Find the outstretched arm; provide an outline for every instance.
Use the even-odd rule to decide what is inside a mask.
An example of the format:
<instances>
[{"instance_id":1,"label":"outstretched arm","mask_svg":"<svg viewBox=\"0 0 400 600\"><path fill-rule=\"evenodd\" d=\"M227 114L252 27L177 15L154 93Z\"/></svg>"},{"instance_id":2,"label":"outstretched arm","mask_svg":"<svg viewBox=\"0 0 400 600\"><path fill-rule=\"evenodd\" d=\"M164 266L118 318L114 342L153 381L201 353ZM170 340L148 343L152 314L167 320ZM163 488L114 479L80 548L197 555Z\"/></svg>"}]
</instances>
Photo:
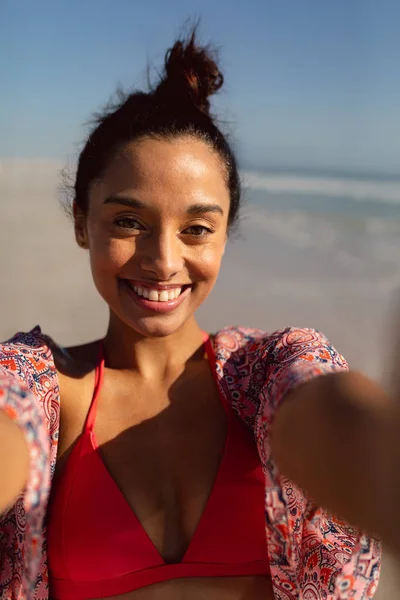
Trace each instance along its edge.
<instances>
[{"instance_id":1,"label":"outstretched arm","mask_svg":"<svg viewBox=\"0 0 400 600\"><path fill-rule=\"evenodd\" d=\"M26 511L36 507L46 500L48 484L50 477L50 463L49 459L50 441L43 408L38 397L26 387L25 383L10 373L7 369L0 367L0 512L11 506L15 498L20 492L24 491L24 506Z\"/></svg>"},{"instance_id":2,"label":"outstretched arm","mask_svg":"<svg viewBox=\"0 0 400 600\"><path fill-rule=\"evenodd\" d=\"M12 504L16 497L24 488L28 478L29 468L29 454L27 442L21 429L8 415L4 410L0 410L0 513Z\"/></svg>"},{"instance_id":3,"label":"outstretched arm","mask_svg":"<svg viewBox=\"0 0 400 600\"><path fill-rule=\"evenodd\" d=\"M376 384L362 375L354 372L336 372L314 378L290 391L276 412L271 434L272 452L279 469L308 493L315 503L326 508L356 526L382 538L388 544L400 550L400 410Z\"/></svg>"}]
</instances>

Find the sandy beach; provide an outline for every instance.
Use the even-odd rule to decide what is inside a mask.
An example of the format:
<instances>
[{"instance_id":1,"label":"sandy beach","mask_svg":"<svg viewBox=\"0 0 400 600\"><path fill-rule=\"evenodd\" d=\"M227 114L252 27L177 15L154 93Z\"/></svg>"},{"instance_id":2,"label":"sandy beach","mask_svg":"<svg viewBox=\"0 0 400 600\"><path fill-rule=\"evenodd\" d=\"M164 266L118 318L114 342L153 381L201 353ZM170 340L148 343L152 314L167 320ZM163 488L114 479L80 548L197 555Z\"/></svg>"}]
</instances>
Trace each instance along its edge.
<instances>
[{"instance_id":1,"label":"sandy beach","mask_svg":"<svg viewBox=\"0 0 400 600\"><path fill-rule=\"evenodd\" d=\"M395 300L400 283L400 220L382 218L378 215L329 214L319 209L303 211L253 202L249 190L239 235L228 244L220 278L212 295L198 313L201 325L210 332L230 323L262 328L269 331L290 325L321 329L354 367L389 385L393 351L396 335L390 316L396 314ZM0 196L3 208L0 229L0 265L2 279L0 335L3 340L18 330L28 330L37 324L61 344L76 344L103 335L107 323L107 311L92 284L87 255L74 244L72 228L56 201L60 164L55 161L14 161L3 159L0 163ZM381 580L376 600L394 600L400 597L400 562L386 552Z\"/></svg>"}]
</instances>

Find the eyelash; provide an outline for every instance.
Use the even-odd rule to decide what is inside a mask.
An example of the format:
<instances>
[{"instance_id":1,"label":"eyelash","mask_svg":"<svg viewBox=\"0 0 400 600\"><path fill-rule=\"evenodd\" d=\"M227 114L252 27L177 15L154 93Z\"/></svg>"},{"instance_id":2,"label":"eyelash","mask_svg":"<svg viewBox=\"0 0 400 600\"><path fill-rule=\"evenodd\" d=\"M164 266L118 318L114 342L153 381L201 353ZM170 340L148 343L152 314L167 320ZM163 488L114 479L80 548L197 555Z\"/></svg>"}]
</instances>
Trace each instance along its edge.
<instances>
[{"instance_id":1,"label":"eyelash","mask_svg":"<svg viewBox=\"0 0 400 600\"><path fill-rule=\"evenodd\" d=\"M114 224L118 227L126 230L133 229L142 229L143 227L138 220L132 217L120 217L114 221ZM130 225L124 225L121 223L128 223L126 222L130 223ZM139 226L135 227L131 224L134 224L133 223Z\"/></svg>"},{"instance_id":2,"label":"eyelash","mask_svg":"<svg viewBox=\"0 0 400 600\"><path fill-rule=\"evenodd\" d=\"M118 227L122 229L129 230L138 230L144 228L138 220L132 217L120 217L113 222ZM203 225L194 225L187 227L183 232L194 237L204 237L210 234L214 233L214 230ZM194 233L193 230L202 230L202 233ZM132 225L136 223L136 227ZM188 230L192 230L191 234ZM129 222L129 225L125 224Z\"/></svg>"},{"instance_id":3,"label":"eyelash","mask_svg":"<svg viewBox=\"0 0 400 600\"><path fill-rule=\"evenodd\" d=\"M208 235L213 233L213 230L203 225L193 225L188 227L185 231L187 232L190 230L197 230L201 229L202 233L190 233L188 234L194 237L204 237Z\"/></svg>"}]
</instances>

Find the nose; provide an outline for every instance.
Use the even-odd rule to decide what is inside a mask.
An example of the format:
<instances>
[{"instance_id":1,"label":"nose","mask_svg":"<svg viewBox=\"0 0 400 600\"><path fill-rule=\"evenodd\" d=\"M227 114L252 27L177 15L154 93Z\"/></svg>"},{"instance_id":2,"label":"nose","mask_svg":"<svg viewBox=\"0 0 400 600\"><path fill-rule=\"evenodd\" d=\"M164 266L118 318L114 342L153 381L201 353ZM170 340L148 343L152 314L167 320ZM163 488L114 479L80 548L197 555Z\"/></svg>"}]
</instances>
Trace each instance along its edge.
<instances>
[{"instance_id":1,"label":"nose","mask_svg":"<svg viewBox=\"0 0 400 600\"><path fill-rule=\"evenodd\" d=\"M159 281L167 282L172 279L175 275L181 271L184 265L184 261L182 244L174 232L163 231L165 232L154 232L146 239L141 242L140 256L141 254L140 263L141 269Z\"/></svg>"}]
</instances>

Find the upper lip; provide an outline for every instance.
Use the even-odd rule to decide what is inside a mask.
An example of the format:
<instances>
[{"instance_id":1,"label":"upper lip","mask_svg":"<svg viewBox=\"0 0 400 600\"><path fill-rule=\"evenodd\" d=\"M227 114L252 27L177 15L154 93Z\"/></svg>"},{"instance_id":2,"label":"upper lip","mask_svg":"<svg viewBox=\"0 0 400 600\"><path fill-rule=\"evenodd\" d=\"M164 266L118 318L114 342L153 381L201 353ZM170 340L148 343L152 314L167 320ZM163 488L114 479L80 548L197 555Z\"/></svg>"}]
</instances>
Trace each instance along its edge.
<instances>
[{"instance_id":1,"label":"upper lip","mask_svg":"<svg viewBox=\"0 0 400 600\"><path fill-rule=\"evenodd\" d=\"M185 283L179 284L180 283L172 284L163 284L154 282L150 282L132 279L128 279L133 285L140 286L148 287L148 288L160 290L166 290L180 288L192 285L192 284Z\"/></svg>"}]
</instances>

